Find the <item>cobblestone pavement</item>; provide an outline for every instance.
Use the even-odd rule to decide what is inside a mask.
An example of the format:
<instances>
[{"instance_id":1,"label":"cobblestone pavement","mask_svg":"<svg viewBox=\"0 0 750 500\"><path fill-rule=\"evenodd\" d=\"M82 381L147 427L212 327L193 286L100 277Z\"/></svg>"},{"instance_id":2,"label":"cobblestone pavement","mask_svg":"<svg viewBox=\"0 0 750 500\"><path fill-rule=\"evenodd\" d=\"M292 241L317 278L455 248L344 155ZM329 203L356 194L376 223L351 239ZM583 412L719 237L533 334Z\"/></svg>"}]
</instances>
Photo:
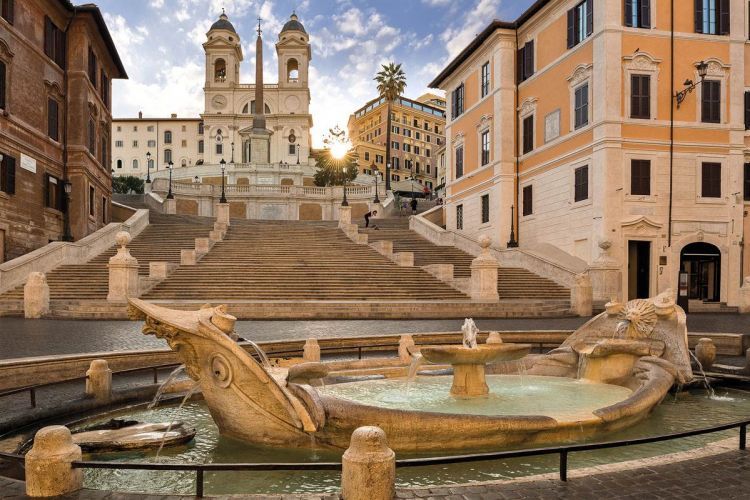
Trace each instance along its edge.
<instances>
[{"instance_id":1,"label":"cobblestone pavement","mask_svg":"<svg viewBox=\"0 0 750 500\"><path fill-rule=\"evenodd\" d=\"M164 348L166 343L153 337L140 334L142 322L116 321L29 320L17 318L0 318L0 359L7 359L32 356L125 350ZM463 320L451 319L447 320L352 320L330 321L242 321L237 323L237 330L240 335L253 341L287 340L293 339L365 336L369 335L453 331L459 331ZM484 330L539 330L574 329L585 323L586 318L500 319L478 320L477 325ZM691 332L750 333L750 315L718 314L697 314L688 316L688 327Z\"/></svg>"}]
</instances>

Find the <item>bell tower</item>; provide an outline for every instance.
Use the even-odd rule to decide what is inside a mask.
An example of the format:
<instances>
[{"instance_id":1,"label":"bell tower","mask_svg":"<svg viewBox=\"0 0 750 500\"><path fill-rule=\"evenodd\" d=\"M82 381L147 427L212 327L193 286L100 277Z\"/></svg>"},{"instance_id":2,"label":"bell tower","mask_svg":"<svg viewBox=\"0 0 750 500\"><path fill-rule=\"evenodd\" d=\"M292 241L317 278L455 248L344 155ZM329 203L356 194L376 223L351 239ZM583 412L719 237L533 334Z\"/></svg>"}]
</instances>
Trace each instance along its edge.
<instances>
[{"instance_id":1,"label":"bell tower","mask_svg":"<svg viewBox=\"0 0 750 500\"><path fill-rule=\"evenodd\" d=\"M224 11L219 18L211 27L207 34L207 40L203 45L206 58L206 88L216 89L231 88L238 84L240 80L240 64L243 60L243 56L240 38Z\"/></svg>"},{"instance_id":2,"label":"bell tower","mask_svg":"<svg viewBox=\"0 0 750 500\"><path fill-rule=\"evenodd\" d=\"M293 13L279 35L279 40L276 45L278 60L278 80L280 88L297 87L306 88L308 84L308 70L311 57L311 49L307 32L295 13Z\"/></svg>"}]
</instances>

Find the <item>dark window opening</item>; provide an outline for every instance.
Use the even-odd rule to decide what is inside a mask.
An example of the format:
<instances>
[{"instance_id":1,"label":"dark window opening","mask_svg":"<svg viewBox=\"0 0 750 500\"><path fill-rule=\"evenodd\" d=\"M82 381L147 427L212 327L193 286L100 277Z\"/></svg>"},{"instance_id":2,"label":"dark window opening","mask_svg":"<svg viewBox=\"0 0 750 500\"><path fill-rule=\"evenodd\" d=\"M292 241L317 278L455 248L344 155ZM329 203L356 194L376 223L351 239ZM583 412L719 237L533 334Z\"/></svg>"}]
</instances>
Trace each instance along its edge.
<instances>
[{"instance_id":1,"label":"dark window opening","mask_svg":"<svg viewBox=\"0 0 750 500\"><path fill-rule=\"evenodd\" d=\"M522 215L525 216L531 215L533 212L533 186L529 185L524 187L522 191Z\"/></svg>"},{"instance_id":2,"label":"dark window opening","mask_svg":"<svg viewBox=\"0 0 750 500\"><path fill-rule=\"evenodd\" d=\"M575 185L574 192L574 201L577 202L582 201L588 199L588 166L581 166L583 167L576 168L574 172L574 181Z\"/></svg>"},{"instance_id":3,"label":"dark window opening","mask_svg":"<svg viewBox=\"0 0 750 500\"><path fill-rule=\"evenodd\" d=\"M631 195L650 195L651 165L650 160L631 160Z\"/></svg>"},{"instance_id":4,"label":"dark window opening","mask_svg":"<svg viewBox=\"0 0 750 500\"><path fill-rule=\"evenodd\" d=\"M702 91L701 114L702 122L707 123L720 123L721 119L721 82L714 80L704 80L702 83Z\"/></svg>"},{"instance_id":5,"label":"dark window opening","mask_svg":"<svg viewBox=\"0 0 750 500\"><path fill-rule=\"evenodd\" d=\"M647 28L651 27L651 0L625 0L624 5L624 23L626 27Z\"/></svg>"},{"instance_id":6,"label":"dark window opening","mask_svg":"<svg viewBox=\"0 0 750 500\"><path fill-rule=\"evenodd\" d=\"M483 224L489 222L490 218L490 212L489 193L481 196L481 221Z\"/></svg>"},{"instance_id":7,"label":"dark window opening","mask_svg":"<svg viewBox=\"0 0 750 500\"><path fill-rule=\"evenodd\" d=\"M533 136L534 128L534 119L533 114L523 119L523 154L526 154L530 152L534 149L534 140Z\"/></svg>"},{"instance_id":8,"label":"dark window opening","mask_svg":"<svg viewBox=\"0 0 750 500\"><path fill-rule=\"evenodd\" d=\"M642 119L650 119L650 75L631 75L631 118Z\"/></svg>"},{"instance_id":9,"label":"dark window opening","mask_svg":"<svg viewBox=\"0 0 750 500\"><path fill-rule=\"evenodd\" d=\"M702 189L701 196L705 198L721 198L721 163L714 163L706 162L702 164Z\"/></svg>"}]
</instances>

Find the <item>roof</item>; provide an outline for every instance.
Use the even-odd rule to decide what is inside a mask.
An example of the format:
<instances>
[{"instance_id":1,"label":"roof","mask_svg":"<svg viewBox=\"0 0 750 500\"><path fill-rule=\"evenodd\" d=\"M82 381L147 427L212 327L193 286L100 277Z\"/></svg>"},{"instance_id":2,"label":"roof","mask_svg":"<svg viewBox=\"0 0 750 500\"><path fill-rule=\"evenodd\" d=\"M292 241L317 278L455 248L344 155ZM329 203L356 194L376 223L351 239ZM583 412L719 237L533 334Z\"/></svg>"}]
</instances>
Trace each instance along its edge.
<instances>
[{"instance_id":1,"label":"roof","mask_svg":"<svg viewBox=\"0 0 750 500\"><path fill-rule=\"evenodd\" d=\"M168 117L164 118L158 118L145 117L141 118L135 117L131 118L123 117L125 118L113 118L111 122L178 122L199 122L203 120L199 117L195 118L172 118Z\"/></svg>"},{"instance_id":2,"label":"roof","mask_svg":"<svg viewBox=\"0 0 750 500\"><path fill-rule=\"evenodd\" d=\"M220 29L230 31L236 34L236 31L233 25L229 20L225 13L223 11L219 18L211 27L209 31Z\"/></svg>"},{"instance_id":3,"label":"roof","mask_svg":"<svg viewBox=\"0 0 750 500\"><path fill-rule=\"evenodd\" d=\"M288 31L299 31L305 33L307 32L301 22L300 23L297 16L294 12L290 17L290 20L282 27L281 33Z\"/></svg>"},{"instance_id":4,"label":"roof","mask_svg":"<svg viewBox=\"0 0 750 500\"><path fill-rule=\"evenodd\" d=\"M428 86L431 88L437 88L464 62L498 29L518 30L518 29L552 0L536 0L528 9L521 14L519 18L512 22L498 20L494 20L465 48L448 64Z\"/></svg>"},{"instance_id":5,"label":"roof","mask_svg":"<svg viewBox=\"0 0 750 500\"><path fill-rule=\"evenodd\" d=\"M108 50L113 61L118 70L120 79L125 79L129 78L122 62L115 44L112 38L106 23L98 6L91 3L75 6L68 0L59 0L61 5L67 10L72 13L83 12L91 14L98 28L103 41Z\"/></svg>"}]
</instances>

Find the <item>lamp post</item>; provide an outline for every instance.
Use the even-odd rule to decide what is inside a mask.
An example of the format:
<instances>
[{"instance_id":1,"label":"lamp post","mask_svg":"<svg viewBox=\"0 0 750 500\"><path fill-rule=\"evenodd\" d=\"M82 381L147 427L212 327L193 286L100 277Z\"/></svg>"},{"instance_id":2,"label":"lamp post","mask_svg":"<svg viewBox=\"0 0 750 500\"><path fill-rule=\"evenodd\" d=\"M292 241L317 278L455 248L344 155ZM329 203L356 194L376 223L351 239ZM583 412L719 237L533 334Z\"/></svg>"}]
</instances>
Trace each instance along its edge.
<instances>
[{"instance_id":1,"label":"lamp post","mask_svg":"<svg viewBox=\"0 0 750 500\"><path fill-rule=\"evenodd\" d=\"M200 182L200 178L196 175L193 179L193 181L196 185L197 184Z\"/></svg>"},{"instance_id":2,"label":"lamp post","mask_svg":"<svg viewBox=\"0 0 750 500\"><path fill-rule=\"evenodd\" d=\"M167 167L169 171L169 184L168 193L166 198L169 199L173 199L174 197L172 191L172 178L173 162L170 160Z\"/></svg>"},{"instance_id":3,"label":"lamp post","mask_svg":"<svg viewBox=\"0 0 750 500\"><path fill-rule=\"evenodd\" d=\"M151 153L147 152L146 156L147 160L147 176L146 183L151 183L150 175L151 161Z\"/></svg>"},{"instance_id":4,"label":"lamp post","mask_svg":"<svg viewBox=\"0 0 750 500\"><path fill-rule=\"evenodd\" d=\"M63 241L73 241L70 229L70 209L70 197L72 190L72 184L68 181L64 181L63 185L64 195L64 228ZM0 155L0 160L1 162L2 155Z\"/></svg>"},{"instance_id":5,"label":"lamp post","mask_svg":"<svg viewBox=\"0 0 750 500\"><path fill-rule=\"evenodd\" d=\"M342 170L344 174L344 183L343 200L341 204L341 206L345 207L349 206L347 198L347 166L345 165L342 169Z\"/></svg>"},{"instance_id":6,"label":"lamp post","mask_svg":"<svg viewBox=\"0 0 750 500\"><path fill-rule=\"evenodd\" d=\"M297 165L300 165L300 154L301 146L299 143L296 145L297 155Z\"/></svg>"},{"instance_id":7,"label":"lamp post","mask_svg":"<svg viewBox=\"0 0 750 500\"><path fill-rule=\"evenodd\" d=\"M230 163L233 164L235 164L234 163L235 143L233 141L231 144L231 149L232 151Z\"/></svg>"},{"instance_id":8,"label":"lamp post","mask_svg":"<svg viewBox=\"0 0 750 500\"><path fill-rule=\"evenodd\" d=\"M512 204L511 209L511 219L510 234L510 238L507 244L508 249L509 248L514 248L518 247L518 243L516 240L514 230L514 207Z\"/></svg>"},{"instance_id":9,"label":"lamp post","mask_svg":"<svg viewBox=\"0 0 750 500\"><path fill-rule=\"evenodd\" d=\"M375 197L373 201L377 204L380 203L378 191L378 184L379 170L377 166L373 163L371 166L371 171L372 171L375 178Z\"/></svg>"},{"instance_id":10,"label":"lamp post","mask_svg":"<svg viewBox=\"0 0 750 500\"><path fill-rule=\"evenodd\" d=\"M411 183L411 196L412 202L415 198L414 189L414 175L411 175L409 179Z\"/></svg>"},{"instance_id":11,"label":"lamp post","mask_svg":"<svg viewBox=\"0 0 750 500\"><path fill-rule=\"evenodd\" d=\"M707 73L708 64L702 61L696 65L697 72L700 79L699 81L694 83L691 79L687 79L684 83L685 88L683 90L676 93L675 96L677 107L679 109L682 102L686 99L687 95L691 93L697 86L703 82Z\"/></svg>"},{"instance_id":12,"label":"lamp post","mask_svg":"<svg viewBox=\"0 0 750 500\"><path fill-rule=\"evenodd\" d=\"M220 162L220 164L222 175L222 190L221 194L220 203L224 204L228 202L227 201L225 194L225 176L226 162L223 158Z\"/></svg>"}]
</instances>

